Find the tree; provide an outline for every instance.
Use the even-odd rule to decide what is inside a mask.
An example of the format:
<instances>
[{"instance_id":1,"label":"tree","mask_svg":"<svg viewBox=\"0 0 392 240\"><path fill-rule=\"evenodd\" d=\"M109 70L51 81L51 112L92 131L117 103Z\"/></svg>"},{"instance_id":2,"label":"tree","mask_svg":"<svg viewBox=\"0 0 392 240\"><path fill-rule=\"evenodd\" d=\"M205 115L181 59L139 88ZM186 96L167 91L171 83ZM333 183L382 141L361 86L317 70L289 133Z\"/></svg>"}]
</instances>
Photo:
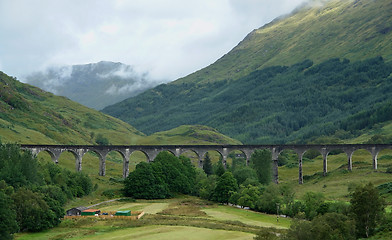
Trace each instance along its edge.
<instances>
[{"instance_id":1,"label":"tree","mask_svg":"<svg viewBox=\"0 0 392 240\"><path fill-rule=\"evenodd\" d=\"M221 203L228 203L231 195L231 192L235 192L237 190L238 186L236 180L232 174L231 172L226 172L220 177L219 178L214 191L214 200Z\"/></svg>"},{"instance_id":2,"label":"tree","mask_svg":"<svg viewBox=\"0 0 392 240\"><path fill-rule=\"evenodd\" d=\"M124 192L125 196L137 198L148 199L156 199L165 198L169 196L169 190L168 186L164 181L161 176L155 173L151 163L141 162L136 167L135 171L131 172L128 177L124 181Z\"/></svg>"},{"instance_id":3,"label":"tree","mask_svg":"<svg viewBox=\"0 0 392 240\"><path fill-rule=\"evenodd\" d=\"M216 169L215 173L218 177L222 176L225 172L225 169L223 165L222 161L218 161L217 166L216 164Z\"/></svg>"},{"instance_id":4,"label":"tree","mask_svg":"<svg viewBox=\"0 0 392 240\"><path fill-rule=\"evenodd\" d=\"M5 181L9 186L16 188L23 186L31 185L36 184L43 184L42 179L39 178L38 169L38 164L37 160L29 151L21 152L20 147L14 144L0 144L0 179Z\"/></svg>"},{"instance_id":5,"label":"tree","mask_svg":"<svg viewBox=\"0 0 392 240\"><path fill-rule=\"evenodd\" d=\"M14 203L13 202L11 198L2 191L0 189L0 239L12 239L12 234L18 231L19 229L18 225L16 221L16 214L14 210L12 208Z\"/></svg>"},{"instance_id":6,"label":"tree","mask_svg":"<svg viewBox=\"0 0 392 240\"><path fill-rule=\"evenodd\" d=\"M282 198L282 203L281 210L283 214L288 215L293 217L294 216L298 213L297 209L295 207L295 202L294 198L295 194L293 189L291 186L287 185L280 185L280 188L279 188Z\"/></svg>"},{"instance_id":7,"label":"tree","mask_svg":"<svg viewBox=\"0 0 392 240\"><path fill-rule=\"evenodd\" d=\"M320 211L320 208L323 206L324 202L324 197L322 193L308 192L306 192L302 199L305 206L304 210L306 218L310 220L317 216Z\"/></svg>"},{"instance_id":8,"label":"tree","mask_svg":"<svg viewBox=\"0 0 392 240\"><path fill-rule=\"evenodd\" d=\"M237 204L243 207L248 207L251 209L255 209L257 201L259 198L261 194L260 192L260 188L255 186L249 185L250 186L243 187L235 194L232 195L236 195L238 196L234 196L237 198L236 203Z\"/></svg>"},{"instance_id":9,"label":"tree","mask_svg":"<svg viewBox=\"0 0 392 240\"><path fill-rule=\"evenodd\" d=\"M368 183L367 185L358 187L354 192L350 201L351 205L351 212L353 215L356 223L357 237L368 237L373 235L378 222L381 220L384 213L384 208L385 204L384 201L379 194L378 190L374 187L372 183Z\"/></svg>"},{"instance_id":10,"label":"tree","mask_svg":"<svg viewBox=\"0 0 392 240\"><path fill-rule=\"evenodd\" d=\"M155 173L159 175L167 184L171 192L187 194L191 193L193 189L194 185L195 172L189 169L191 166L190 162L184 162L172 154L166 151L159 153L152 164ZM184 166L184 163L186 163L187 167Z\"/></svg>"},{"instance_id":11,"label":"tree","mask_svg":"<svg viewBox=\"0 0 392 240\"><path fill-rule=\"evenodd\" d=\"M256 171L259 182L263 184L268 184L271 182L272 176L272 161L271 152L267 150L256 150L251 157L251 161L253 166Z\"/></svg>"},{"instance_id":12,"label":"tree","mask_svg":"<svg viewBox=\"0 0 392 240\"><path fill-rule=\"evenodd\" d=\"M99 145L109 145L109 140L100 133L100 134L97 135L96 138L95 142Z\"/></svg>"},{"instance_id":13,"label":"tree","mask_svg":"<svg viewBox=\"0 0 392 240\"><path fill-rule=\"evenodd\" d=\"M199 196L204 199L211 200L215 199L214 198L214 192L216 187L217 181L217 176L215 175L210 175L203 179L198 183L199 189Z\"/></svg>"},{"instance_id":14,"label":"tree","mask_svg":"<svg viewBox=\"0 0 392 240\"><path fill-rule=\"evenodd\" d=\"M233 174L237 181L239 185L243 184L248 178L248 181L256 179L254 180L258 181L257 173L256 172L253 168L246 166L239 166L241 167L236 167L233 172Z\"/></svg>"},{"instance_id":15,"label":"tree","mask_svg":"<svg viewBox=\"0 0 392 240\"><path fill-rule=\"evenodd\" d=\"M275 184L271 184L266 187L266 188L260 197L256 204L256 207L259 211L267 213L274 214L277 212L277 204L278 206L282 202L282 198L280 194L279 188L280 187Z\"/></svg>"},{"instance_id":16,"label":"tree","mask_svg":"<svg viewBox=\"0 0 392 240\"><path fill-rule=\"evenodd\" d=\"M213 170L211 161L208 151L205 155L203 163L203 169L206 174L209 175L213 174Z\"/></svg>"},{"instance_id":17,"label":"tree","mask_svg":"<svg viewBox=\"0 0 392 240\"><path fill-rule=\"evenodd\" d=\"M294 221L289 230L283 239L290 240L332 240L339 239L352 240L356 239L355 236L355 225L351 219L346 216L342 214L336 213L329 213L317 217L312 221L298 220Z\"/></svg>"},{"instance_id":18,"label":"tree","mask_svg":"<svg viewBox=\"0 0 392 240\"><path fill-rule=\"evenodd\" d=\"M56 226L59 222L59 220L55 213L53 212L43 198L42 194L31 192L33 191L23 188L19 188L12 196L15 205L16 217L18 223L21 230L25 230L29 231L36 232Z\"/></svg>"}]
</instances>

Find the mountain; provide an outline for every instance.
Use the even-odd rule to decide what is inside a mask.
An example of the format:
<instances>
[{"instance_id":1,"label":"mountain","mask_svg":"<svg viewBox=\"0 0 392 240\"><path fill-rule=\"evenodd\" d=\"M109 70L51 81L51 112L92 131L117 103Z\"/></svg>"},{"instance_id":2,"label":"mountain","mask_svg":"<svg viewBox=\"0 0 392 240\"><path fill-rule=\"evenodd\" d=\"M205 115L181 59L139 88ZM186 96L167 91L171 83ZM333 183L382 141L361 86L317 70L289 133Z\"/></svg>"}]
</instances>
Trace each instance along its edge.
<instances>
[{"instance_id":1,"label":"mountain","mask_svg":"<svg viewBox=\"0 0 392 240\"><path fill-rule=\"evenodd\" d=\"M100 61L101 62L82 65L78 65L57 67L52 67L42 72L36 72L26 76L25 82L58 95L67 97L88 107L99 110L107 106L118 102L142 92L157 85L159 83L149 78L148 73L139 73L134 70L132 66L127 65L117 62Z\"/></svg>"},{"instance_id":2,"label":"mountain","mask_svg":"<svg viewBox=\"0 0 392 240\"><path fill-rule=\"evenodd\" d=\"M221 132L244 143L302 143L316 141L322 136L331 136L327 139L323 138L325 143L335 138L348 140L355 139L370 130L380 129L392 121L392 42L392 3L387 0L361 0L359 1L329 1L323 5L313 2L303 6L287 16L282 17L251 33L231 51L216 62L204 69L169 84L162 84L139 95L105 108L103 112L122 119L148 134L169 129L186 124L199 124L211 126ZM385 141L392 141L392 137L387 134ZM373 135L368 135L364 141L368 141Z\"/></svg>"},{"instance_id":3,"label":"mountain","mask_svg":"<svg viewBox=\"0 0 392 240\"><path fill-rule=\"evenodd\" d=\"M219 133L213 129L201 126L186 126L163 133L157 133L151 136L147 136L128 124L120 120L70 100L64 97L60 97L30 85L19 82L16 78L11 77L0 71L0 142L5 142L25 144L95 144L99 143L120 144L124 145L129 144L183 144L187 143L192 144L214 144L218 143L227 144L240 144L239 142L229 138Z\"/></svg>"},{"instance_id":4,"label":"mountain","mask_svg":"<svg viewBox=\"0 0 392 240\"><path fill-rule=\"evenodd\" d=\"M231 81L247 75L253 71L262 69L266 67L280 65L292 65L310 58L316 65L331 58L344 58L354 61L363 60L379 56L383 56L387 61L392 60L392 19L392 2L388 0L310 0L309 2L299 7L289 15L280 17L262 27L251 32L233 49L213 64L205 68L175 82L177 84L193 82L203 83L224 80Z\"/></svg>"}]
</instances>

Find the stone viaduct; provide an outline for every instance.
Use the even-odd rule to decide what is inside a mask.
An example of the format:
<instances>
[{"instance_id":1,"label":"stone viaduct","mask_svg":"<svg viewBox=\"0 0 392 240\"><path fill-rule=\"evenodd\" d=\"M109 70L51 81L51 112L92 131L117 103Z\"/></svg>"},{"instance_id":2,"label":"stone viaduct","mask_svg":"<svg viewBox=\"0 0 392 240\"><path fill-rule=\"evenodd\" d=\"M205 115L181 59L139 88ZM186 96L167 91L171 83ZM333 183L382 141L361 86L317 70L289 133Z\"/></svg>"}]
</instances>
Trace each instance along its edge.
<instances>
[{"instance_id":1,"label":"stone viaduct","mask_svg":"<svg viewBox=\"0 0 392 240\"><path fill-rule=\"evenodd\" d=\"M303 183L302 161L304 153L309 150L316 150L320 152L323 158L323 174L327 175L327 158L329 153L334 150L341 150L347 154L347 170L352 171L352 156L355 151L361 149L367 150L371 153L373 162L373 169L377 169L377 157L380 151L387 149L392 149L392 144L340 144L338 145L109 145L105 146L97 145L21 145L21 149L28 150L35 155L43 151L49 152L53 162L57 163L61 153L67 151L72 153L75 157L76 171L82 171L82 159L85 153L90 151L94 152L98 155L100 162L99 175L104 176L106 169L105 165L107 153L115 151L121 154L123 158L123 178L127 177L129 173L129 166L130 156L133 152L138 151L143 152L146 156L149 162L153 161L159 152L164 151L168 151L177 156L189 151L193 152L198 156L199 162L199 167L202 167L205 154L209 151L215 151L221 154L223 163L226 166L226 161L230 152L235 151L241 151L245 156L247 165L254 151L258 149L266 149L271 151L272 159L272 169L274 181L278 184L278 156L284 150L292 150L296 152L298 156L299 174L299 184Z\"/></svg>"}]
</instances>

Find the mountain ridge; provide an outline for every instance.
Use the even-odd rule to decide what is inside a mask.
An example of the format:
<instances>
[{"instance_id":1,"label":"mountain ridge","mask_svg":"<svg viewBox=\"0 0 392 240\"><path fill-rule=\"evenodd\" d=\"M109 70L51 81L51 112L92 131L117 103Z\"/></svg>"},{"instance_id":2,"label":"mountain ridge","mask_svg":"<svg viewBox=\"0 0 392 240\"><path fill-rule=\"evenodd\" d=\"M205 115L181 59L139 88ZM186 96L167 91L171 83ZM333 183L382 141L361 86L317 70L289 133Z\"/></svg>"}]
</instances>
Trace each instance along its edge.
<instances>
[{"instance_id":1,"label":"mountain ridge","mask_svg":"<svg viewBox=\"0 0 392 240\"><path fill-rule=\"evenodd\" d=\"M320 6L314 6L304 5L298 8L291 13L277 18L271 22L249 33L240 43L214 63L201 70L172 82L174 84L180 84L184 82L198 82L202 83L214 81L229 80L235 80L248 74L252 71L275 65L291 65L311 58L315 65L333 57L346 58L352 61L362 60L382 55L386 61L392 61L392 43L388 39L392 39L392 20L389 13L392 9L392 3L385 0L374 1L370 0L360 0L356 1L348 0L331 0Z\"/></svg>"}]
</instances>

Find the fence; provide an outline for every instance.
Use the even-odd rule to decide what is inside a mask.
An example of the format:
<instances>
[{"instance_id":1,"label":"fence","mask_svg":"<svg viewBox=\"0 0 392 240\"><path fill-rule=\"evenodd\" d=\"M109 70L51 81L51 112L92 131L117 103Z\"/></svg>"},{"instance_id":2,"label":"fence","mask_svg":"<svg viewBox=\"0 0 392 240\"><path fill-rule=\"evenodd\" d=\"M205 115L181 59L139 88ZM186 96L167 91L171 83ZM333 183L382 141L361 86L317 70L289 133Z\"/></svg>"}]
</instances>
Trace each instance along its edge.
<instances>
[{"instance_id":1,"label":"fence","mask_svg":"<svg viewBox=\"0 0 392 240\"><path fill-rule=\"evenodd\" d=\"M140 219L145 213L142 211L132 211L132 215L130 216L115 216L116 211L106 211L104 212L109 214L107 215L101 215L103 214L96 216L92 215L90 216L64 216L64 219L74 219L87 218L91 218L93 217L103 219L120 219L135 220Z\"/></svg>"}]
</instances>

